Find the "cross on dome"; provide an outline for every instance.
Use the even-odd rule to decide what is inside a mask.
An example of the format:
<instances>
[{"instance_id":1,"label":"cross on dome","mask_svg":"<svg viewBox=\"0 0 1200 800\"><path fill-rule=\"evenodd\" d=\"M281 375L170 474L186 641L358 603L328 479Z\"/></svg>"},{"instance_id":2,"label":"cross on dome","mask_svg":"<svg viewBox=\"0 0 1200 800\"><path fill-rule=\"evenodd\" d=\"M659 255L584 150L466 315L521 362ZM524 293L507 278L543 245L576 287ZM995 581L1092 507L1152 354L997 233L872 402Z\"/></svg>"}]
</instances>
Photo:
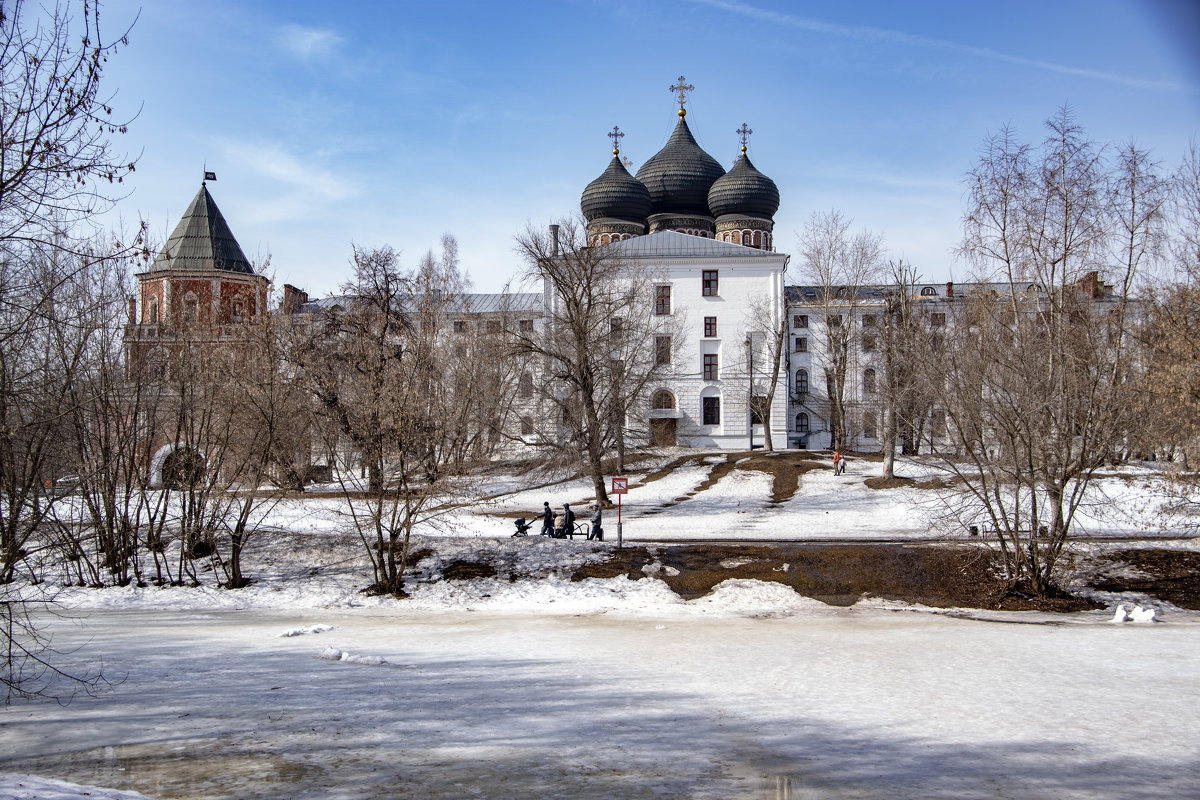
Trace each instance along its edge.
<instances>
[{"instance_id":1,"label":"cross on dome","mask_svg":"<svg viewBox=\"0 0 1200 800\"><path fill-rule=\"evenodd\" d=\"M679 93L678 101L680 108L678 113L680 117L686 116L686 111L684 107L686 100L686 93L694 90L694 86L685 83L685 77L681 74L678 85L672 85L668 90Z\"/></svg>"},{"instance_id":2,"label":"cross on dome","mask_svg":"<svg viewBox=\"0 0 1200 800\"><path fill-rule=\"evenodd\" d=\"M740 128L735 132L739 134L741 141L741 149L742 153L745 153L747 149L748 136L752 134L752 130L748 128L747 124L743 122Z\"/></svg>"},{"instance_id":3,"label":"cross on dome","mask_svg":"<svg viewBox=\"0 0 1200 800\"><path fill-rule=\"evenodd\" d=\"M620 132L618 126L614 125L613 130L606 135L613 140L613 156L619 155L620 151L619 144L619 140L625 136L624 132Z\"/></svg>"}]
</instances>

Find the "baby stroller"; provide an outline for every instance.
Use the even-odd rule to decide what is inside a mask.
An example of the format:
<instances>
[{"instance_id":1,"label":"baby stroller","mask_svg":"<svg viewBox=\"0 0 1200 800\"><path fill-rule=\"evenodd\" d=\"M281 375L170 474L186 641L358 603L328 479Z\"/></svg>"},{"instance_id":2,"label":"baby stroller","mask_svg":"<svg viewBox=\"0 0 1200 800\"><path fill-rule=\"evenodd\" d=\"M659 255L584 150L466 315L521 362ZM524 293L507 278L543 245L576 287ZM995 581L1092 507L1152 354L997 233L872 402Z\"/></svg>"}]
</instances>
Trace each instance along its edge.
<instances>
[{"instance_id":1,"label":"baby stroller","mask_svg":"<svg viewBox=\"0 0 1200 800\"><path fill-rule=\"evenodd\" d=\"M528 535L531 524L527 522L525 518L517 518L515 521L516 532L512 534L512 537L519 537Z\"/></svg>"}]
</instances>

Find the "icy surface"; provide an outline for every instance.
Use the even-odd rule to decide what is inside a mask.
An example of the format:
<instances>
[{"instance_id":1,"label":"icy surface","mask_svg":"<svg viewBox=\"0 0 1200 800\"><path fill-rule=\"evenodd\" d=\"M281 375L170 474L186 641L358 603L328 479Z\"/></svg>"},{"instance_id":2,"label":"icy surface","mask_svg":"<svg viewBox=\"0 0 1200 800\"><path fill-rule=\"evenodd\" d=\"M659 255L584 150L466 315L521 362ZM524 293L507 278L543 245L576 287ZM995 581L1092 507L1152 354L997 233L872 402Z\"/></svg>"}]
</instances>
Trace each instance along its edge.
<instances>
[{"instance_id":1,"label":"icy surface","mask_svg":"<svg viewBox=\"0 0 1200 800\"><path fill-rule=\"evenodd\" d=\"M50 701L14 702L0 718L0 800L276 798L643 798L922 798L1047 798L1080 800L1200 797L1200 683L1200 615L1117 595L1103 611L1066 615L919 608L877 599L840 609L800 596L781 584L729 579L700 599L684 602L659 579L670 568L652 560L641 578L571 580L578 566L603 558L614 544L511 537L511 513L586 499L591 484L575 481L455 512L441 537L419 536L413 548L433 550L417 564L406 601L362 594L369 573L362 547L329 494L288 502L272 511L271 530L254 537L244 559L252 585L234 592L215 588L211 574L200 588L46 588L86 624L54 616L43 619L68 670L101 664L114 686L97 697L80 695L64 708ZM926 536L924 518L902 491L875 491L862 483L879 465L852 458L845 477L820 468L803 474L795 497L771 509L771 478L738 468L703 491L715 455L632 490L626 506L630 538L853 538ZM1158 502L1144 487L1116 476L1110 480L1129 508ZM462 581L444 579L454 562L487 562L495 576ZM1128 523L1110 519L1095 529L1120 533Z\"/></svg>"}]
</instances>

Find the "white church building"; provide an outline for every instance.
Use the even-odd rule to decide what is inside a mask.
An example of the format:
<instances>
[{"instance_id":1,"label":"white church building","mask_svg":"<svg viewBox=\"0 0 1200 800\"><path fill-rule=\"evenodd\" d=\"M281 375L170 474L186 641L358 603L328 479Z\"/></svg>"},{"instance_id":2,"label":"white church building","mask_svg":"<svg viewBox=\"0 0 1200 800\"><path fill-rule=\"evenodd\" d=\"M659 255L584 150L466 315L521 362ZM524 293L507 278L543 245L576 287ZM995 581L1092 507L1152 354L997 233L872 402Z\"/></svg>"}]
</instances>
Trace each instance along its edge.
<instances>
[{"instance_id":1,"label":"white church building","mask_svg":"<svg viewBox=\"0 0 1200 800\"><path fill-rule=\"evenodd\" d=\"M771 335L780 330L785 310L784 274L789 257L773 250L773 217L779 206L779 191L772 180L757 170L747 156L746 137L750 132L743 124L741 155L728 172L697 144L687 124L684 95L689 88L680 81L679 121L664 147L630 176L616 146L607 169L585 188L580 202L591 245L612 247L614 255L639 274L654 276L653 315L677 317L675 351L670 376L647 392L647 429L653 444L740 449L763 445L769 430L775 449L788 446L788 383L783 362L769 359ZM768 398L772 381L776 385L767 414L753 414L751 397ZM614 127L614 145L624 136Z\"/></svg>"}]
</instances>

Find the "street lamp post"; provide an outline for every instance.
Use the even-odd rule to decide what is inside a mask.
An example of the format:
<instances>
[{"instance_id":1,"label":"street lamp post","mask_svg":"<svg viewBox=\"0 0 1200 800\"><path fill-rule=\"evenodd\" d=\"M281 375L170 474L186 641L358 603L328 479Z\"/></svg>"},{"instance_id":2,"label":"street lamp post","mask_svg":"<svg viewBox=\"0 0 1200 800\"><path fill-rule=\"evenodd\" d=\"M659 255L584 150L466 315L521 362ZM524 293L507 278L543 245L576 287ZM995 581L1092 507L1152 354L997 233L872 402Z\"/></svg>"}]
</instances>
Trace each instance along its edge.
<instances>
[{"instance_id":1,"label":"street lamp post","mask_svg":"<svg viewBox=\"0 0 1200 800\"><path fill-rule=\"evenodd\" d=\"M748 373L748 401L749 423L749 449L753 451L754 447L753 434L754 403L753 386L753 344L751 336L748 333L744 343L747 349Z\"/></svg>"}]
</instances>

